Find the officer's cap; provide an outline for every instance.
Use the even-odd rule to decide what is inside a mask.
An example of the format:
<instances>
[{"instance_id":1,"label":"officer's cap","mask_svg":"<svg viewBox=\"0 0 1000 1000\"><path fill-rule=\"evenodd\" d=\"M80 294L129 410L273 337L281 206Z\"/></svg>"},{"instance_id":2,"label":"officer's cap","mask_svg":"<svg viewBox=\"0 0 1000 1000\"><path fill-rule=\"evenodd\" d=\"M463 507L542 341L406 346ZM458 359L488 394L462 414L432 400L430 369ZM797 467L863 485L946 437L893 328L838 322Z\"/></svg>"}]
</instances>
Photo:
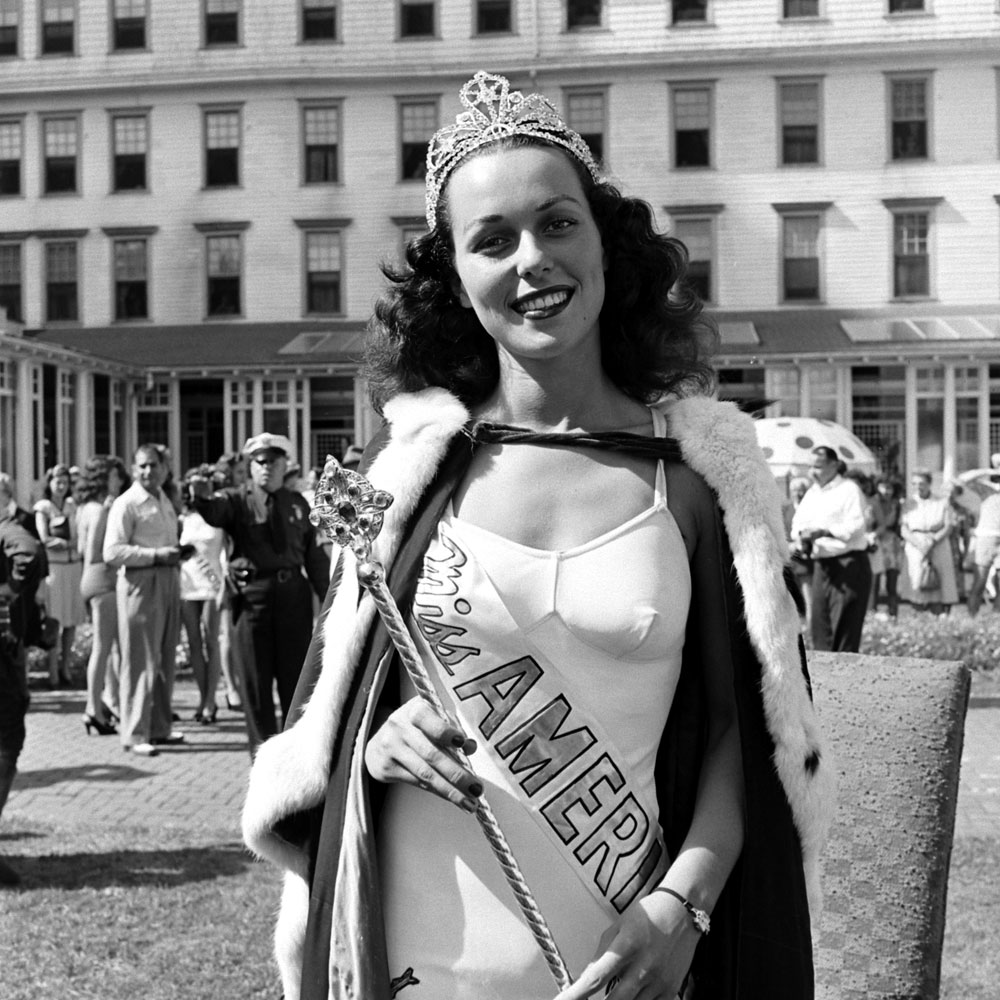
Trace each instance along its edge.
<instances>
[{"instance_id":1,"label":"officer's cap","mask_svg":"<svg viewBox=\"0 0 1000 1000\"><path fill-rule=\"evenodd\" d=\"M243 449L244 454L250 456L258 452L273 449L280 451L290 460L292 459L292 446L290 441L286 436L282 435L264 432L248 439Z\"/></svg>"}]
</instances>

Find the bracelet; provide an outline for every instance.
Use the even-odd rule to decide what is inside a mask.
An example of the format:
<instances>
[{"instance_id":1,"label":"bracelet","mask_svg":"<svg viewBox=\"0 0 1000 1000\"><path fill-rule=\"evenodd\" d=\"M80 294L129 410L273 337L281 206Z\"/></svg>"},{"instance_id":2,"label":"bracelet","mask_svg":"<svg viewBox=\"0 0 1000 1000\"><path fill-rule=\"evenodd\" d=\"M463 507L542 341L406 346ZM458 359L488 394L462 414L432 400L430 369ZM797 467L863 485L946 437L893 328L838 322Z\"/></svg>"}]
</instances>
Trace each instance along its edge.
<instances>
[{"instance_id":1,"label":"bracelet","mask_svg":"<svg viewBox=\"0 0 1000 1000\"><path fill-rule=\"evenodd\" d=\"M652 890L652 892L664 892L676 898L683 906L690 916L695 927L702 935L707 935L710 930L710 918L707 912L694 906L688 899L676 891L669 887L659 886Z\"/></svg>"}]
</instances>

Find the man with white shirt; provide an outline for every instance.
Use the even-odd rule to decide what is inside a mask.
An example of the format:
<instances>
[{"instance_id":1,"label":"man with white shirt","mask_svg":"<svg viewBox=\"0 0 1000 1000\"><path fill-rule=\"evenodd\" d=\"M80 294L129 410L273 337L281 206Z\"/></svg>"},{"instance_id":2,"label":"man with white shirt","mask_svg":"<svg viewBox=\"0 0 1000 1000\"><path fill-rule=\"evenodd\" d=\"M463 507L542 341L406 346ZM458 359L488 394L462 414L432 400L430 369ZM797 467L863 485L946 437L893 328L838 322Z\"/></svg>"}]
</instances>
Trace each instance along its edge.
<instances>
[{"instance_id":1,"label":"man with white shirt","mask_svg":"<svg viewBox=\"0 0 1000 1000\"><path fill-rule=\"evenodd\" d=\"M867 546L863 495L856 483L843 477L839 471L839 457L834 449L821 446L814 449L811 473L813 484L805 494L794 514L791 529L792 540L800 553L812 559L811 633L815 649L858 652L872 578Z\"/></svg>"},{"instance_id":2,"label":"man with white shirt","mask_svg":"<svg viewBox=\"0 0 1000 1000\"><path fill-rule=\"evenodd\" d=\"M141 445L135 453L132 486L114 500L109 512L103 548L103 561L120 570L117 581L117 596L121 666L121 713L119 730L124 749L149 757L157 754L157 745L183 742L183 735L171 731L172 716L171 705L179 627L179 570L180 554L177 513L162 487L168 472L165 449L158 445Z\"/></svg>"}]
</instances>

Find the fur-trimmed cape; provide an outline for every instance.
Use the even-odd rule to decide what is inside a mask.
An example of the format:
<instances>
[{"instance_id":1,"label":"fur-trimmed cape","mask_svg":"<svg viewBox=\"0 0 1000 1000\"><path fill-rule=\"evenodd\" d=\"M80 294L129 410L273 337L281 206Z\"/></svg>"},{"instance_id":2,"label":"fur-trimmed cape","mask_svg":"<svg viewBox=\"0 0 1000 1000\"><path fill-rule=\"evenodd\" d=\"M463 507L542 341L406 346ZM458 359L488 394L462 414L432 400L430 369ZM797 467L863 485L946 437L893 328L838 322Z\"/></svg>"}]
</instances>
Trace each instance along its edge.
<instances>
[{"instance_id":1,"label":"fur-trimmed cape","mask_svg":"<svg viewBox=\"0 0 1000 1000\"><path fill-rule=\"evenodd\" d=\"M798 613L783 580L787 554L778 488L759 452L751 419L731 404L696 396L660 404L687 465L704 479L717 498L735 574L728 599L747 689L738 695L747 799L747 833L741 865L729 882L740 882L716 908L710 941L716 964L738 961L749 970L740 982L721 981L716 996L734 996L765 974L780 982L772 967L809 948L809 912L814 924L820 908L819 858L834 807L834 771L813 710L801 647ZM285 888L276 933L276 950L287 1000L388 998L379 902L366 888L377 884L371 813L360 745L372 707L372 663L389 647L377 638L376 613L370 597L359 592L352 553L344 552L336 575L341 580L318 631L305 675L312 691L293 725L258 749L243 815L244 838L252 851L286 869ZM414 563L423 552L414 522L437 520L427 509L426 493L447 497L465 464L453 457L470 417L465 407L445 390L435 388L394 398L386 407L390 435L367 473L371 482L395 496L373 554L388 570L396 561ZM802 998L811 988L811 958L800 955L798 972L787 977L789 991L771 990L768 997ZM332 812L337 824L328 861L315 833ZM720 941L717 925L732 927L730 942ZM316 886L325 862L337 870ZM804 891L801 906L785 904L797 896L796 884ZM303 966L320 972L303 980ZM664 740L668 750L684 745Z\"/></svg>"}]
</instances>

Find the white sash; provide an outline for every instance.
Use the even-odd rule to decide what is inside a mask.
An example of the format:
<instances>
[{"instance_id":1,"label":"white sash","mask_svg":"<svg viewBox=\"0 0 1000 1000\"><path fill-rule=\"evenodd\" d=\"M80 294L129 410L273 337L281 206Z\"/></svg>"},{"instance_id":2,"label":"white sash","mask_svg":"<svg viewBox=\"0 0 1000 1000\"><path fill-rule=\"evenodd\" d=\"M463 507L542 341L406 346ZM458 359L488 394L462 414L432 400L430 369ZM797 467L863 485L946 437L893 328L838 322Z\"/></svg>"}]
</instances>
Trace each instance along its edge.
<instances>
[{"instance_id":1,"label":"white sash","mask_svg":"<svg viewBox=\"0 0 1000 1000\"><path fill-rule=\"evenodd\" d=\"M444 699L481 746L477 754L487 753L517 798L611 919L659 882L669 861L655 812L644 799L619 750L600 725L566 690L559 668L531 649L485 572L442 523L426 554L413 605L414 640Z\"/></svg>"}]
</instances>

